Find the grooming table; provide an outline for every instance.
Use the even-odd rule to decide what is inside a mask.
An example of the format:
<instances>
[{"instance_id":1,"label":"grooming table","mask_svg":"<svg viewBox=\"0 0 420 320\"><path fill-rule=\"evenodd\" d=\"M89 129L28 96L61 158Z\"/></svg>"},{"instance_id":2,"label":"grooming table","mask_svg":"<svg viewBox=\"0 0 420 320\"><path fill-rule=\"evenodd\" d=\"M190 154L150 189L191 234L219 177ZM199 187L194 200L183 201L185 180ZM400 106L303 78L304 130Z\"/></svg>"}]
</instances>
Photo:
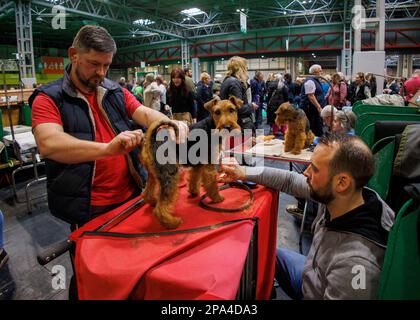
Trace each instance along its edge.
<instances>
[{"instance_id":1,"label":"grooming table","mask_svg":"<svg viewBox=\"0 0 420 320\"><path fill-rule=\"evenodd\" d=\"M232 213L212 211L199 207L199 197L190 197L185 186L181 187L176 209L176 215L182 218L183 222L179 228L174 230L167 230L160 226L152 212L153 208L146 204L122 221L100 231L92 232L141 198L137 198L116 209L93 220L74 232L70 238L76 243L75 270L79 299L218 299L269 299L272 291L275 263L278 198L278 192L260 186L252 190L254 194L254 203L242 212ZM225 198L221 204L211 204L221 208L238 208L250 198L247 191L234 187L221 191Z\"/></svg>"}]
</instances>

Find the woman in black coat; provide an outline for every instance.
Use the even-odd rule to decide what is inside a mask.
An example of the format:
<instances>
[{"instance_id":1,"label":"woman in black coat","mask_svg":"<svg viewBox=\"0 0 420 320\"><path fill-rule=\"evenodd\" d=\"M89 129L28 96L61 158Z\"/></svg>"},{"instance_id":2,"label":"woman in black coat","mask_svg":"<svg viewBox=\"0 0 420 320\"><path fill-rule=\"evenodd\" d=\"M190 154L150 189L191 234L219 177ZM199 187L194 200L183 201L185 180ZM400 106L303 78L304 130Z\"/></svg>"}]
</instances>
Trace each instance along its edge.
<instances>
[{"instance_id":1,"label":"woman in black coat","mask_svg":"<svg viewBox=\"0 0 420 320\"><path fill-rule=\"evenodd\" d=\"M254 135L255 133L255 129L254 124L252 118L252 107L249 105L246 92L248 87L247 82L248 78L246 61L243 57L233 56L229 61L227 65L227 69L226 77L223 82L221 86L220 93L220 97L222 100L229 99L230 96L234 96L239 99L241 99L244 103L238 112L238 123L242 129L251 129Z\"/></svg>"}]
</instances>

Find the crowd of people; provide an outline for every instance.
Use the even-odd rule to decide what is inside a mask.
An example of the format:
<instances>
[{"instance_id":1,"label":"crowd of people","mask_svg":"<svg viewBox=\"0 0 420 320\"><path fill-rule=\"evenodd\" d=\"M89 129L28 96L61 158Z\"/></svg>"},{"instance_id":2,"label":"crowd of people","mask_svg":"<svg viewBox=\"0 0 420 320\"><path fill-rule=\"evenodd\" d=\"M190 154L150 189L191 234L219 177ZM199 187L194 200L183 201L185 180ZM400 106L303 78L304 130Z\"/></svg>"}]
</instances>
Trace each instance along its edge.
<instances>
[{"instance_id":1,"label":"crowd of people","mask_svg":"<svg viewBox=\"0 0 420 320\"><path fill-rule=\"evenodd\" d=\"M309 71L310 76L305 78L298 76L294 81L290 73L269 73L266 80L263 71L256 71L252 79L249 75L246 59L239 57L232 57L227 64L225 77L213 80L209 74L205 72L201 73L197 83L193 82L191 69L174 68L171 73L169 83L162 76L151 73L147 74L143 82L139 78L135 85L130 87L123 76L118 83L133 93L139 102L172 118L184 121L189 125L207 117L209 113L204 107L205 103L216 97L226 99L230 94L245 101L245 107L241 114L246 114L247 128L259 129L263 126L263 114L266 113L266 122L270 128L269 134L285 133L286 127L278 128L275 123L275 112L282 103L289 102L304 110L310 122L311 129L318 138L327 130L342 131L338 126L331 126L332 121L323 121L322 112L325 106L333 106L336 114L332 120L336 122L345 119L344 115L354 118L349 109L357 102L376 96L377 91L376 76L370 73L357 72L353 81L346 80L344 73L338 72L331 75L323 74L322 67L317 64L312 65ZM406 79L387 77L383 89L383 94L401 94L408 101L419 89L418 77L420 70L415 70L412 78L403 83ZM347 121L353 125L345 124L346 132L353 132L355 121ZM342 113L343 108L348 111Z\"/></svg>"}]
</instances>

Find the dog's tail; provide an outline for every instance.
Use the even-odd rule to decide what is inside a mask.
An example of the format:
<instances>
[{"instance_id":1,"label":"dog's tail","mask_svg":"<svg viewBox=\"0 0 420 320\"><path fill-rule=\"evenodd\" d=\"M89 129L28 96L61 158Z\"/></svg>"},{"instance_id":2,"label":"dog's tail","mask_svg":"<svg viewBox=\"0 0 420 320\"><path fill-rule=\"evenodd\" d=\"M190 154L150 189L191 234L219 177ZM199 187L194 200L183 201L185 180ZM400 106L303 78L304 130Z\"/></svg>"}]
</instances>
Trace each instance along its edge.
<instances>
[{"instance_id":1,"label":"dog's tail","mask_svg":"<svg viewBox=\"0 0 420 320\"><path fill-rule=\"evenodd\" d=\"M158 132L162 127L166 127L166 128L170 127L174 129L176 137L180 136L179 135L179 130L176 124L169 120L159 120L152 123L147 130L146 134L146 138L144 146L145 150L149 155L149 159L153 160L155 166L159 167L160 161L157 161L158 152L157 151L159 147L166 142L159 139L157 139ZM174 158L173 161L177 161Z\"/></svg>"}]
</instances>

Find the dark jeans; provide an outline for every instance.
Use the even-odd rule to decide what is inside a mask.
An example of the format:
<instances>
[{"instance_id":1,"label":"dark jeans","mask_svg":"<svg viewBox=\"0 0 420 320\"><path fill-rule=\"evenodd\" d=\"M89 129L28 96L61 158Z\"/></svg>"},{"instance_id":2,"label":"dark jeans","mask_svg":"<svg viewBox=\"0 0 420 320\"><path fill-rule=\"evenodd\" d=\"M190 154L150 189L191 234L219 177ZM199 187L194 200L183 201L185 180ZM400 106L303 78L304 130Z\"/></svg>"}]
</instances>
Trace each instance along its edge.
<instances>
[{"instance_id":1,"label":"dark jeans","mask_svg":"<svg viewBox=\"0 0 420 320\"><path fill-rule=\"evenodd\" d=\"M261 104L259 104L259 108L255 110L255 127L257 128L261 126L262 124L263 119L262 114L263 105Z\"/></svg>"},{"instance_id":2,"label":"dark jeans","mask_svg":"<svg viewBox=\"0 0 420 320\"><path fill-rule=\"evenodd\" d=\"M283 248L277 248L276 259L275 278L278 283L280 287L290 298L300 300L303 298L302 287L302 274L303 270L306 260L305 256L291 250Z\"/></svg>"}]
</instances>

